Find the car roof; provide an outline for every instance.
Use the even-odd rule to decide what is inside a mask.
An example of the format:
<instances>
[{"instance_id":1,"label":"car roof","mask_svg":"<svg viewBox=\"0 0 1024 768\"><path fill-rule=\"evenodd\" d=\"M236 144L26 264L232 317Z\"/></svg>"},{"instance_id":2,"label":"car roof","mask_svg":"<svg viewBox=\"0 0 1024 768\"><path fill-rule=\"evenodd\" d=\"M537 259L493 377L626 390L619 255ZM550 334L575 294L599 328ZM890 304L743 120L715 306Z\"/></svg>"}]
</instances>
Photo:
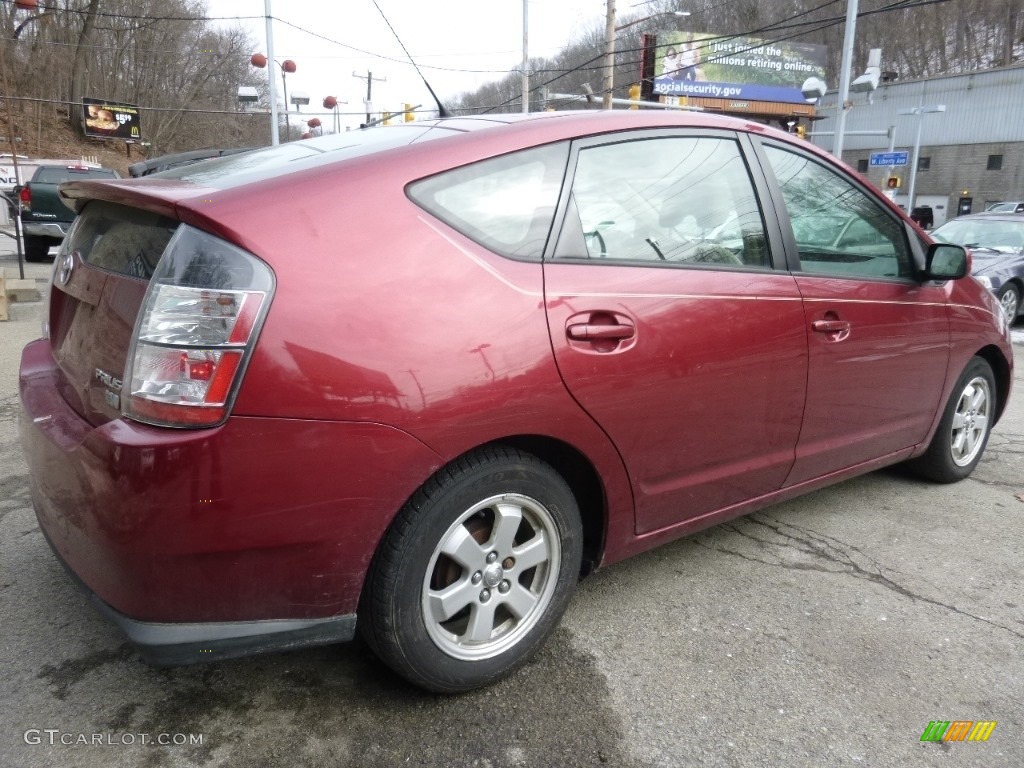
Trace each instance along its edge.
<instances>
[{"instance_id":1,"label":"car roof","mask_svg":"<svg viewBox=\"0 0 1024 768\"><path fill-rule=\"evenodd\" d=\"M772 137L834 162L834 158L823 150L786 132L757 122L712 113L674 110L592 110L530 113L503 113L422 120L326 135L209 160L126 181L78 182L61 187L64 200L77 208L88 199L98 198L125 202L144 197L172 209L188 198L204 199L217 190L219 200L225 200L224 192L252 184L293 177L296 184L307 173L339 173L343 167L353 168L362 163L377 163L378 153L397 150L413 163L425 175L442 169L437 160L442 157L446 168L534 146L580 138L608 136L625 131L694 128L755 133ZM433 139L446 143L443 153L433 149Z\"/></svg>"}]
</instances>

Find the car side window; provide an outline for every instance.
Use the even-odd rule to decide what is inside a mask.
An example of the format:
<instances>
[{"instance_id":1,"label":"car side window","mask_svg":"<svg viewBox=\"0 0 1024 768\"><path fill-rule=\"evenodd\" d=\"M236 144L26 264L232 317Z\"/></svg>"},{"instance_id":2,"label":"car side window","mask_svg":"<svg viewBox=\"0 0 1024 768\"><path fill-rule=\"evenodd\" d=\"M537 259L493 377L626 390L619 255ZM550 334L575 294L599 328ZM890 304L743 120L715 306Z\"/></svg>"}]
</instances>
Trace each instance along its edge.
<instances>
[{"instance_id":1,"label":"car side window","mask_svg":"<svg viewBox=\"0 0 1024 768\"><path fill-rule=\"evenodd\" d=\"M736 140L719 137L657 137L586 147L579 151L565 222L554 254L556 259L582 259L742 268L771 266L762 216L749 173Z\"/></svg>"},{"instance_id":2,"label":"car side window","mask_svg":"<svg viewBox=\"0 0 1024 768\"><path fill-rule=\"evenodd\" d=\"M794 235L803 272L842 277L908 278L915 273L903 223L850 182L809 157L772 146L765 146L765 152L780 187Z\"/></svg>"},{"instance_id":3,"label":"car side window","mask_svg":"<svg viewBox=\"0 0 1024 768\"><path fill-rule=\"evenodd\" d=\"M568 145L563 143L525 150L467 165L413 183L406 189L412 200L468 237L503 256L540 259L549 234L568 157Z\"/></svg>"}]
</instances>

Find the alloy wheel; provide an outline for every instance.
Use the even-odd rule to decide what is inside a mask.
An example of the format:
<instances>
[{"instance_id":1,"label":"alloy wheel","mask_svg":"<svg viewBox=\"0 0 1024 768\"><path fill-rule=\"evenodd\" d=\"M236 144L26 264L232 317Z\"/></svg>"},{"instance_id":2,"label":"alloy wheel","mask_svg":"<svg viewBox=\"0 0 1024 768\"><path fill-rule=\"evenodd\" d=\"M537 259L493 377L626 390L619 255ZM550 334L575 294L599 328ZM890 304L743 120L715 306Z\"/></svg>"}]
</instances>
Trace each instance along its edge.
<instances>
[{"instance_id":1,"label":"alloy wheel","mask_svg":"<svg viewBox=\"0 0 1024 768\"><path fill-rule=\"evenodd\" d=\"M951 440L951 452L954 463L961 467L971 463L982 448L989 425L992 397L988 381L980 376L975 376L966 385L960 395L952 421Z\"/></svg>"},{"instance_id":2,"label":"alloy wheel","mask_svg":"<svg viewBox=\"0 0 1024 768\"><path fill-rule=\"evenodd\" d=\"M484 499L465 511L443 535L432 556L423 582L421 603L424 623L428 634L437 647L452 658L469 661L493 657L508 649L528 634L544 614L555 588L561 556L560 538L551 512L536 500L519 494L504 494Z\"/></svg>"},{"instance_id":3,"label":"alloy wheel","mask_svg":"<svg viewBox=\"0 0 1024 768\"><path fill-rule=\"evenodd\" d=\"M1000 298L1000 304L1010 322L1013 323L1016 319L1019 309L1020 297L1014 288L1010 288L1004 292Z\"/></svg>"}]
</instances>

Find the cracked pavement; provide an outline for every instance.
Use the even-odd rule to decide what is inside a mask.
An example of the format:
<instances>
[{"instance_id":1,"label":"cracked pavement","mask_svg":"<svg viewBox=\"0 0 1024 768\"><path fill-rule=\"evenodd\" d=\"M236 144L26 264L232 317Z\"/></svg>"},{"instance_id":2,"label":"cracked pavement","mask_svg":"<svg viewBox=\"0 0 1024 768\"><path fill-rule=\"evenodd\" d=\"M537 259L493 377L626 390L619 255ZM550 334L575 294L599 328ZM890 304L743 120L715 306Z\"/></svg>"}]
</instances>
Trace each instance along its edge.
<instances>
[{"instance_id":1,"label":"cracked pavement","mask_svg":"<svg viewBox=\"0 0 1024 768\"><path fill-rule=\"evenodd\" d=\"M922 482L896 469L877 472L702 532L606 569L582 583L560 628L541 654L517 675L485 690L457 697L436 697L411 689L380 666L360 643L188 668L158 669L142 664L120 634L97 614L53 559L35 524L15 428L17 351L38 332L39 307L16 306L14 321L0 325L0 643L5 673L0 679L0 767L129 766L503 766L1024 766L1024 532L1024 390L1018 368L1015 398L991 440L984 461L970 480L945 487ZM35 728L70 734L203 734L203 743L175 746L26 744L25 730ZM919 738L930 720L997 720L998 724L987 743L923 744ZM43 279L49 267L29 265Z\"/></svg>"}]
</instances>

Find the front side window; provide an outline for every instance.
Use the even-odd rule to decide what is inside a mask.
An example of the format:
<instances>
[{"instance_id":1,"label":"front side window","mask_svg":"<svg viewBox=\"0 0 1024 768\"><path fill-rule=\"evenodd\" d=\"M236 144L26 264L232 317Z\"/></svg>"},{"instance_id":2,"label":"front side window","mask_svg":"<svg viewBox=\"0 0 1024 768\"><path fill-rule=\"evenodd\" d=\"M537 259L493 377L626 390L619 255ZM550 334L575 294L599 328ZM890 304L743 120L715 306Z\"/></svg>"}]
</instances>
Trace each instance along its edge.
<instances>
[{"instance_id":1,"label":"front side window","mask_svg":"<svg viewBox=\"0 0 1024 768\"><path fill-rule=\"evenodd\" d=\"M557 144L516 152L464 166L412 183L407 190L412 200L468 237L499 254L515 258L539 259L546 244L565 171L569 145Z\"/></svg>"},{"instance_id":2,"label":"front side window","mask_svg":"<svg viewBox=\"0 0 1024 768\"><path fill-rule=\"evenodd\" d=\"M579 152L566 219L555 252L555 258L602 260L724 267L770 267L765 230L751 178L736 140L717 137L657 137L582 148Z\"/></svg>"},{"instance_id":3,"label":"front side window","mask_svg":"<svg viewBox=\"0 0 1024 768\"><path fill-rule=\"evenodd\" d=\"M845 277L910 278L914 271L903 223L868 195L843 177L807 156L766 145L766 154L780 186L798 250L802 272Z\"/></svg>"}]
</instances>

